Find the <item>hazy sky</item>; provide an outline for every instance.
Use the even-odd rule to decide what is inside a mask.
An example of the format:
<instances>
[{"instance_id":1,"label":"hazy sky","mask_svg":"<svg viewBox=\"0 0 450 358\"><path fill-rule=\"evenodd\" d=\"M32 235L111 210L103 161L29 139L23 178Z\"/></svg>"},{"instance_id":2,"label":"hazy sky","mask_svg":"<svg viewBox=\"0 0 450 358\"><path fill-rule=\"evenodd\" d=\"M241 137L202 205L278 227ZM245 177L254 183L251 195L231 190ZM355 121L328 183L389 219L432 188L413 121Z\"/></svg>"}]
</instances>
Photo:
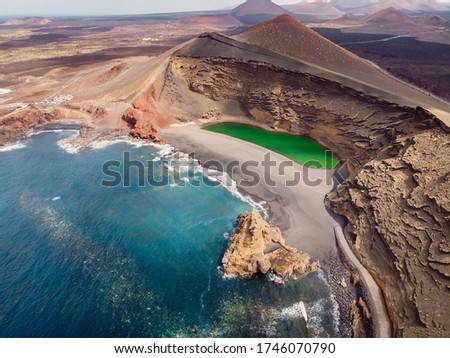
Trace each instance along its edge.
<instances>
[{"instance_id":1,"label":"hazy sky","mask_svg":"<svg viewBox=\"0 0 450 358\"><path fill-rule=\"evenodd\" d=\"M122 14L133 14L201 10L214 10L229 7L244 2L244 0L0 0L0 16L19 15L99 15ZM290 4L300 2L300 0L273 0L278 4ZM440 1L450 3L450 0L442 0Z\"/></svg>"}]
</instances>

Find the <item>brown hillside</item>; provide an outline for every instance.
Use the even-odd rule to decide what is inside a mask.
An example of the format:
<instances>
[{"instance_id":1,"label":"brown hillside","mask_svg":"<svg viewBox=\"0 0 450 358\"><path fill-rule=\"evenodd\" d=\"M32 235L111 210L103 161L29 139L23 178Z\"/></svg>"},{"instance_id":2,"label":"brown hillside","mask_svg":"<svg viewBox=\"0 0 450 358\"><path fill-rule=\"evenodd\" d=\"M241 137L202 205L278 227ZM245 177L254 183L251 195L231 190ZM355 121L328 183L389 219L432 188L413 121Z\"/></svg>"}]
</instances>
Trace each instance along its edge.
<instances>
[{"instance_id":1,"label":"brown hillside","mask_svg":"<svg viewBox=\"0 0 450 358\"><path fill-rule=\"evenodd\" d=\"M379 71L354 54L342 48L318 34L289 15L282 15L273 19L249 28L237 36L238 40L272 50L324 68L336 72L341 73L350 77L367 79L368 76L375 75L379 76Z\"/></svg>"},{"instance_id":2,"label":"brown hillside","mask_svg":"<svg viewBox=\"0 0 450 358\"><path fill-rule=\"evenodd\" d=\"M390 23L401 24L413 24L416 22L412 18L402 13L393 7L389 7L382 10L366 17L366 18L361 21L362 23L379 24L386 24Z\"/></svg>"}]
</instances>

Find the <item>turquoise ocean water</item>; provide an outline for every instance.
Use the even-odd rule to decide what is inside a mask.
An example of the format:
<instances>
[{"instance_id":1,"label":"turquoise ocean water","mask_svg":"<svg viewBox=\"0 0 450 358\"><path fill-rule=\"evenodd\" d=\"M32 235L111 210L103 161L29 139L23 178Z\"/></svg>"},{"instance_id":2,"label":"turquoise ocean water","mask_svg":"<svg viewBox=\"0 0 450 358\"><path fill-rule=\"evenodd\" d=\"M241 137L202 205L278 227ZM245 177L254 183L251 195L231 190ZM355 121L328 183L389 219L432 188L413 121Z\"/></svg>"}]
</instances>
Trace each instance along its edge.
<instances>
[{"instance_id":1,"label":"turquoise ocean water","mask_svg":"<svg viewBox=\"0 0 450 358\"><path fill-rule=\"evenodd\" d=\"M208 336L231 337L292 337L315 336L325 331L332 336L338 335L336 306L320 273L314 273L299 281L277 286L264 277L249 279L221 278L218 268L238 214L255 210L251 205L223 187L166 185L162 187L139 187L132 179L130 187L107 188L100 185L105 176L102 172L102 164L108 160L122 160L124 151L130 152L132 159L149 160L161 166L159 148L148 146L138 147L122 142L95 149L88 148L76 154L70 154L59 147L58 142L72 134L63 133L44 133L31 137L14 150L0 152L0 286L0 337L201 337Z\"/></svg>"}]
</instances>

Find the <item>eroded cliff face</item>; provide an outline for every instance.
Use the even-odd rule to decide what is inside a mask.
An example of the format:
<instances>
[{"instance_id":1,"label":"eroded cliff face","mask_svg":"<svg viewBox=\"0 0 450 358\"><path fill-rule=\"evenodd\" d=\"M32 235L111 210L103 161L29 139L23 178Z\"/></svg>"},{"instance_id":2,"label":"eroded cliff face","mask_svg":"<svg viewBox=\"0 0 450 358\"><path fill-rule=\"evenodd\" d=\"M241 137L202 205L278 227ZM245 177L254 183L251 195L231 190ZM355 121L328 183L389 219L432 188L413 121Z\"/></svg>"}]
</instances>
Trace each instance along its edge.
<instances>
[{"instance_id":1,"label":"eroded cliff face","mask_svg":"<svg viewBox=\"0 0 450 358\"><path fill-rule=\"evenodd\" d=\"M32 127L61 117L61 111L54 109L44 110L30 105L28 108L18 113L11 113L0 118L0 146L2 146L17 139L25 137Z\"/></svg>"},{"instance_id":2,"label":"eroded cliff face","mask_svg":"<svg viewBox=\"0 0 450 358\"><path fill-rule=\"evenodd\" d=\"M357 255L383 289L388 310L396 335L411 337L418 336L450 336L450 325L448 311L450 304L450 168L449 160L450 148L450 135L438 129L421 132L417 135L396 139L402 149L398 156L387 158L377 157L367 163L345 183L327 197L327 204L334 210L345 215L349 222L345 230Z\"/></svg>"},{"instance_id":3,"label":"eroded cliff face","mask_svg":"<svg viewBox=\"0 0 450 358\"><path fill-rule=\"evenodd\" d=\"M278 227L272 227L263 219L259 213L255 212L240 215L237 220L237 227L233 233L227 250L222 260L224 273L228 275L234 275L242 277L250 277L256 274L261 274L274 273L282 278L288 278L293 276L300 278L311 272L316 271L320 266L319 262L310 262L310 257L307 253L299 252L294 248L287 246Z\"/></svg>"},{"instance_id":4,"label":"eroded cliff face","mask_svg":"<svg viewBox=\"0 0 450 358\"><path fill-rule=\"evenodd\" d=\"M349 159L353 170L350 178L326 199L326 204L337 213L347 217L346 235L356 254L377 280L384 293L396 336L450 336L450 318L447 311L450 306L450 227L450 136L448 128L435 117L421 108L402 107L376 98L334 82L306 73L291 71L264 62L240 60L236 57L193 57L177 55L173 57L169 66L166 85L171 88L171 93L183 94L182 86L213 100L236 99L255 122L268 124L271 128L307 135L333 150L343 159Z\"/></svg>"},{"instance_id":5,"label":"eroded cliff face","mask_svg":"<svg viewBox=\"0 0 450 358\"><path fill-rule=\"evenodd\" d=\"M327 147L333 149L344 159L351 159L357 163L364 163L381 151L389 151L388 155L397 155L400 149L392 145L393 139L400 135L410 135L424 129L440 126L438 120L424 110L401 107L378 99L331 81L305 73L290 71L262 62L243 61L232 58L195 58L174 56L172 59L167 77L172 87L178 87L182 83L192 91L214 100L233 99L238 101L256 122L268 124L275 129L283 130L293 133L309 135Z\"/></svg>"},{"instance_id":6,"label":"eroded cliff face","mask_svg":"<svg viewBox=\"0 0 450 358\"><path fill-rule=\"evenodd\" d=\"M140 95L125 111L122 116L122 120L127 123L127 124L130 129L130 135L136 138L147 140L157 143L162 143L164 142L158 133L159 125L165 121L169 122L167 114L165 115L159 111L155 102L155 88L153 85L151 88Z\"/></svg>"}]
</instances>

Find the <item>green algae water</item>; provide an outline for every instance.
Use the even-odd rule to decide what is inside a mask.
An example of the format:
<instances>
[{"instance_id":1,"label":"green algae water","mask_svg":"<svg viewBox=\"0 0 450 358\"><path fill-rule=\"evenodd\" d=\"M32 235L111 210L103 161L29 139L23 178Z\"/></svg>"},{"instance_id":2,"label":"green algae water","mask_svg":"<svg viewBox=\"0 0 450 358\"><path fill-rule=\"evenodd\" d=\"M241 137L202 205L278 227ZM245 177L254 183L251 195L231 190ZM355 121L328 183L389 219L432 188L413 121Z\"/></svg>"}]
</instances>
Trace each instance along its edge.
<instances>
[{"instance_id":1,"label":"green algae water","mask_svg":"<svg viewBox=\"0 0 450 358\"><path fill-rule=\"evenodd\" d=\"M261 146L287 157L297 163L305 166L326 169L333 169L338 166L339 161L331 151L325 149L318 143L307 137L267 131L260 128L238 123L221 123L207 126L202 129L227 135L247 141Z\"/></svg>"}]
</instances>

